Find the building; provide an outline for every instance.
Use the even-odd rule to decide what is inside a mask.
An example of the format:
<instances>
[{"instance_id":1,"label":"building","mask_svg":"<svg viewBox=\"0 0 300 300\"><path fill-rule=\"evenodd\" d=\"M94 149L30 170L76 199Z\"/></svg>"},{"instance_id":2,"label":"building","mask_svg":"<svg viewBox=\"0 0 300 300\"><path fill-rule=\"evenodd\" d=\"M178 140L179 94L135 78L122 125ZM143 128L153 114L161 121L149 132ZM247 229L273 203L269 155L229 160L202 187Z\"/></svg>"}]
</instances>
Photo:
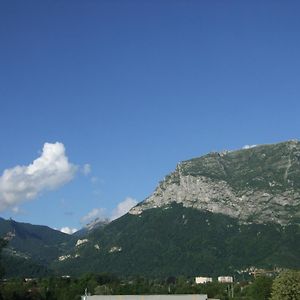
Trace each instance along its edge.
<instances>
[{"instance_id":1,"label":"building","mask_svg":"<svg viewBox=\"0 0 300 300\"><path fill-rule=\"evenodd\" d=\"M195 283L198 284L203 284L208 283L213 281L214 280L210 277L195 277Z\"/></svg>"},{"instance_id":2,"label":"building","mask_svg":"<svg viewBox=\"0 0 300 300\"><path fill-rule=\"evenodd\" d=\"M223 283L233 283L233 277L231 276L219 276L218 278L218 282Z\"/></svg>"},{"instance_id":3,"label":"building","mask_svg":"<svg viewBox=\"0 0 300 300\"><path fill-rule=\"evenodd\" d=\"M209 300L206 295L192 294L188 295L188 294L181 295L177 295L173 294L175 295L103 295L83 296L82 295L81 300Z\"/></svg>"}]
</instances>

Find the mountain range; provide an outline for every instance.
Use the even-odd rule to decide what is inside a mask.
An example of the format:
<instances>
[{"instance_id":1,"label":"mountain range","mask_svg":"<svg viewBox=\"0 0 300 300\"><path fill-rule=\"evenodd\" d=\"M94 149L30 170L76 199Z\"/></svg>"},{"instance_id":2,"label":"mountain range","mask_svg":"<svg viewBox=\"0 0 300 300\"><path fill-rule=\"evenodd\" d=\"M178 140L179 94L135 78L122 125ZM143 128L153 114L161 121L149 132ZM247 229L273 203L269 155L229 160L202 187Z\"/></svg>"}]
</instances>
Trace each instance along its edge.
<instances>
[{"instance_id":1,"label":"mountain range","mask_svg":"<svg viewBox=\"0 0 300 300\"><path fill-rule=\"evenodd\" d=\"M133 208L126 215L109 223L94 222L91 227L71 236L63 234L46 227L20 223L10 220L0 220L0 234L11 234L10 242L5 254L11 260L19 259L28 264L32 264L31 268L25 265L22 272L26 274L26 268L32 271L29 275L47 273L77 275L87 271L100 272L110 272L125 276L139 275L157 277L184 275L188 276L203 275L216 276L222 274L238 274L252 267L269 269L280 268L300 268L300 143L293 140L276 144L262 145L234 151L213 152L203 156L179 163L174 171L165 177L158 185L153 194ZM11 268L9 275L20 275Z\"/></svg>"}]
</instances>

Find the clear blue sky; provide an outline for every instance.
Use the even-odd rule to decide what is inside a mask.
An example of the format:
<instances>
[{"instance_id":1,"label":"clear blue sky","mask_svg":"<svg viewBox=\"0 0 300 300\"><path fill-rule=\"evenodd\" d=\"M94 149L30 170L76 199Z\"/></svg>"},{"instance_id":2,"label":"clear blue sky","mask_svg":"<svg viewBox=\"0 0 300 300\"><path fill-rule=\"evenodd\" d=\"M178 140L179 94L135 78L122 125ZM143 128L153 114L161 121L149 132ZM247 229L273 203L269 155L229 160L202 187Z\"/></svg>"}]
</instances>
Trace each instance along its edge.
<instances>
[{"instance_id":1,"label":"clear blue sky","mask_svg":"<svg viewBox=\"0 0 300 300\"><path fill-rule=\"evenodd\" d=\"M106 208L106 216L128 196L140 202L153 191L159 180L175 168L178 162L213 151L242 148L245 144L271 143L300 137L300 34L299 1L234 1L144 0L30 1L1 0L0 8L0 174L19 165L27 166L40 156L44 143L63 143L69 161L78 167L76 174L65 184L50 191L42 189L34 199L19 204L14 213L9 206L0 212L2 217L60 228L66 226L78 229L81 225L80 220L94 209ZM91 166L91 172L85 176L80 171L85 163Z\"/></svg>"}]
</instances>

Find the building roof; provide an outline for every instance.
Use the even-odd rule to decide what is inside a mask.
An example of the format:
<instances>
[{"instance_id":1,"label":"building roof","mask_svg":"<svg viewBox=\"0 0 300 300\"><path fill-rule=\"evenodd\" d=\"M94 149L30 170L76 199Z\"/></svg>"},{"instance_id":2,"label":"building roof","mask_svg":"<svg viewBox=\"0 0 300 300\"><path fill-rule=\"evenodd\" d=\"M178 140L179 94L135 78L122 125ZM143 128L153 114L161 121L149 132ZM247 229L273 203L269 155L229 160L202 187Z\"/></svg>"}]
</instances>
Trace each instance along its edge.
<instances>
[{"instance_id":1,"label":"building roof","mask_svg":"<svg viewBox=\"0 0 300 300\"><path fill-rule=\"evenodd\" d=\"M208 300L207 295L191 294L183 294L181 295L177 294L173 294L171 295L100 295L86 296L82 296L82 300Z\"/></svg>"}]
</instances>

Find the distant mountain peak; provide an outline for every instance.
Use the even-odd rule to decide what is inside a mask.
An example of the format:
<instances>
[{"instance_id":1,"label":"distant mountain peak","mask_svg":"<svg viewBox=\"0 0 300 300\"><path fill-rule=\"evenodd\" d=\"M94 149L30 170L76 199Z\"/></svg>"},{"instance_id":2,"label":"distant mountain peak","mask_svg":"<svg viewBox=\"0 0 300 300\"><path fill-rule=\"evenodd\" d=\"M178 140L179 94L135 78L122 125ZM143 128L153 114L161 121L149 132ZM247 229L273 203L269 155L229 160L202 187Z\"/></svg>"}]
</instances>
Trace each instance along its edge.
<instances>
[{"instance_id":1,"label":"distant mountain peak","mask_svg":"<svg viewBox=\"0 0 300 300\"><path fill-rule=\"evenodd\" d=\"M85 224L85 229L86 227L88 231L90 231L96 228L105 226L110 223L109 219L103 219L97 218L93 220L86 225Z\"/></svg>"},{"instance_id":2,"label":"distant mountain peak","mask_svg":"<svg viewBox=\"0 0 300 300\"><path fill-rule=\"evenodd\" d=\"M96 218L87 224L82 228L74 233L73 232L73 236L79 237L83 237L87 235L94 230L98 228L100 228L104 227L110 223L110 220L108 219L104 219Z\"/></svg>"}]
</instances>

